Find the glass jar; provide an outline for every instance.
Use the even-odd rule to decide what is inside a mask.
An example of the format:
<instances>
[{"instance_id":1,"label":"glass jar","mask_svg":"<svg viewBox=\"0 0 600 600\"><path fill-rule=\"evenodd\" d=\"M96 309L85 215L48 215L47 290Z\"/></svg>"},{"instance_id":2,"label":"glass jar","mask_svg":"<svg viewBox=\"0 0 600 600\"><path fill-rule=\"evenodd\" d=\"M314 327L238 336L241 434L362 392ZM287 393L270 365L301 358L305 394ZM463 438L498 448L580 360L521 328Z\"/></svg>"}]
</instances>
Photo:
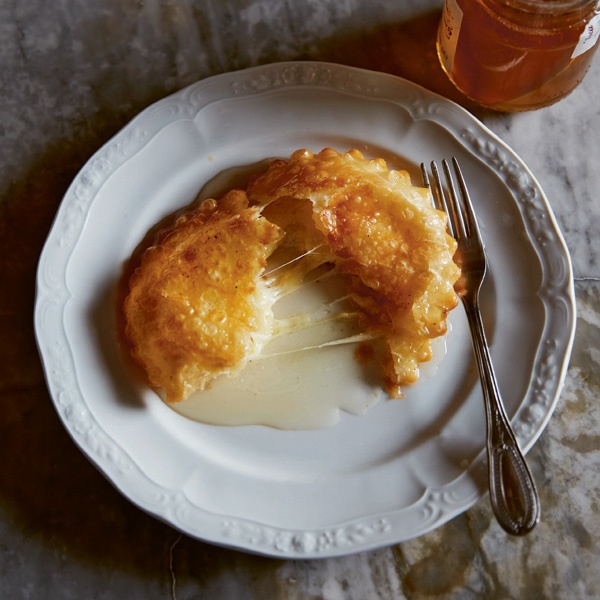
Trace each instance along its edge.
<instances>
[{"instance_id":1,"label":"glass jar","mask_svg":"<svg viewBox=\"0 0 600 600\"><path fill-rule=\"evenodd\" d=\"M531 110L552 104L570 93L583 79L591 63L600 33L600 0L446 0L438 32L437 49L442 67L456 87L465 95L480 104L496 110L509 111Z\"/></svg>"}]
</instances>

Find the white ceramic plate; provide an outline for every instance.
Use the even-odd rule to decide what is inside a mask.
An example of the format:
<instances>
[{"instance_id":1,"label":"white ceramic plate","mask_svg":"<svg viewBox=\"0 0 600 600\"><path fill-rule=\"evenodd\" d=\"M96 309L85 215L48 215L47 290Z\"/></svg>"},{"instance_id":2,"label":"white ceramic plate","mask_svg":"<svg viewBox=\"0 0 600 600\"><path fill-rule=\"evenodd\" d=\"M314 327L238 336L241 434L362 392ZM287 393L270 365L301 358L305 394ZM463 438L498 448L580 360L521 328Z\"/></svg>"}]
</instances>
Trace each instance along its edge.
<instances>
[{"instance_id":1,"label":"white ceramic plate","mask_svg":"<svg viewBox=\"0 0 600 600\"><path fill-rule=\"evenodd\" d=\"M353 148L388 159L391 167L405 166L419 182L419 162L456 156L463 167L483 230L490 264L483 301L492 355L509 414L524 450L530 448L548 422L561 388L572 343L575 318L570 258L540 185L514 152L462 108L397 77L324 63L298 62L269 65L206 79L149 107L92 157L73 182L62 203L39 263L35 326L50 391L63 423L81 449L131 502L188 534L212 542L279 557L320 557L341 555L396 543L426 533L472 506L486 491L483 406L462 306L453 312L445 357L399 401L382 401L361 417L343 414L336 427L306 431L283 431L261 426L222 427L199 424L181 417L132 380L117 349L115 318L116 286L125 262L152 224L193 200L199 190L223 170L290 153L301 146L317 151L328 145L341 151ZM344 392L342 381L333 383L333 391Z\"/></svg>"}]
</instances>

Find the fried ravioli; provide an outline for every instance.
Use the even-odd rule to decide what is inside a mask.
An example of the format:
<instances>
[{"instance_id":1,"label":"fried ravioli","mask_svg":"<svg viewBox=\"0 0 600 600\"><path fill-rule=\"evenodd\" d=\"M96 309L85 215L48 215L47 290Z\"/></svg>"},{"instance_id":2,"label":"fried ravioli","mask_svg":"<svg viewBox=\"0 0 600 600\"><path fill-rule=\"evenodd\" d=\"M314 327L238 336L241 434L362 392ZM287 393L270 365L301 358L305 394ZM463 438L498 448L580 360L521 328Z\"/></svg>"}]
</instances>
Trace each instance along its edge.
<instances>
[{"instance_id":1,"label":"fried ravioli","mask_svg":"<svg viewBox=\"0 0 600 600\"><path fill-rule=\"evenodd\" d=\"M125 333L130 345L133 358L145 369L150 386L164 388L168 402L184 400L193 390L203 389L210 380L221 374L232 376L238 373L252 357L258 354L269 333L272 316L270 294L260 277L268 256L284 234L281 230L261 216L258 207L249 207L244 191L235 190L219 201L206 199L198 209L179 218L172 228L162 231L154 244L144 252L140 265L129 281L130 290L122 308L126 322Z\"/></svg>"},{"instance_id":2,"label":"fried ravioli","mask_svg":"<svg viewBox=\"0 0 600 600\"><path fill-rule=\"evenodd\" d=\"M385 337L390 351L386 368L387 388L391 396L398 396L400 386L413 383L418 379L418 364L431 358L431 340L445 333L447 314L458 304L454 286L460 271L453 260L457 242L446 233L446 215L432 207L429 190L412 186L408 172L389 170L383 159L368 160L356 149L342 155L329 147L316 155L307 150L297 150L288 161L278 160L273 163L267 173L255 179L248 187L248 194L252 204L267 205L275 199L288 198L290 203L305 198L312 202L315 227L323 233L341 271L348 275L353 299L363 314L365 327L374 333Z\"/></svg>"},{"instance_id":3,"label":"fried ravioli","mask_svg":"<svg viewBox=\"0 0 600 600\"><path fill-rule=\"evenodd\" d=\"M151 386L163 388L170 403L184 399L194 390L202 390L218 375L237 376L250 359L258 358L270 341L287 328L274 317L273 306L279 298L300 286L307 273L324 265L342 275L353 310L368 337L385 340L384 385L392 398L401 395L400 387L417 381L419 364L432 358L431 340L446 333L446 316L458 303L453 287L460 273L453 260L456 243L446 232L446 215L432 207L429 191L412 185L407 172L390 170L382 159L368 160L356 149L343 154L328 148L317 154L298 149L289 160L274 160L266 172L252 179L245 191L233 190L220 200L206 200L198 209L180 217L172 227L162 232L142 257L140 265L131 278L123 310L132 357L144 368ZM265 273L268 260L278 266ZM310 315L293 323L309 323Z\"/></svg>"}]
</instances>

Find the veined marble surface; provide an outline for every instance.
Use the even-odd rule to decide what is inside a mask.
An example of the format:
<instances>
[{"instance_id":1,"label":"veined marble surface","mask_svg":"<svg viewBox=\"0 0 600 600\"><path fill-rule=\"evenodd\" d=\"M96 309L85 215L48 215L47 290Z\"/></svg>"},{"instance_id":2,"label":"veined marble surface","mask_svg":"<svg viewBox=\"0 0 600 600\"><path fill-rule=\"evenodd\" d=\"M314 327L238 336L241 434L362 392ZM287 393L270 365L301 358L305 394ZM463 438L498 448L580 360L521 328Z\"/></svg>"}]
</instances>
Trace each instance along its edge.
<instances>
[{"instance_id":1,"label":"veined marble surface","mask_svg":"<svg viewBox=\"0 0 600 600\"><path fill-rule=\"evenodd\" d=\"M440 72L432 42L441 1L333 0L229 0L218 3L198 0L54 0L0 0L0 273L2 277L0 363L0 598L153 599L157 598L362 600L495 598L574 599L600 598L600 374L600 102L600 57L596 59L582 86L560 103L535 112L507 115L477 109L458 95ZM329 60L398 74L465 104L524 159L546 192L572 254L578 307L577 335L565 386L553 418L528 457L540 490L543 515L538 528L525 539L508 538L494 521L487 497L466 513L426 536L393 547L343 558L308 561L274 560L212 546L187 537L139 511L123 498L79 452L58 420L47 391L34 340L32 324L36 266L40 251L65 189L89 156L143 108L165 95L206 76L268 62L296 59Z\"/></svg>"}]
</instances>

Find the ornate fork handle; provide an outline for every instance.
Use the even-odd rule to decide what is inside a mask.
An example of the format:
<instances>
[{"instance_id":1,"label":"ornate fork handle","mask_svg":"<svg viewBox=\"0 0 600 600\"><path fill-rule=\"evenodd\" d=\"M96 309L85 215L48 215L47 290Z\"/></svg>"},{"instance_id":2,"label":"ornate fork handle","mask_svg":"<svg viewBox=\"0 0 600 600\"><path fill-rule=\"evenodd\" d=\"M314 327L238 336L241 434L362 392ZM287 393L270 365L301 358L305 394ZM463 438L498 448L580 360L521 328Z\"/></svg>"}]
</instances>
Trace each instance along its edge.
<instances>
[{"instance_id":1,"label":"ornate fork handle","mask_svg":"<svg viewBox=\"0 0 600 600\"><path fill-rule=\"evenodd\" d=\"M477 305L477 298L462 297L472 334L475 354L481 380L487 419L487 449L490 499L497 520L506 531L515 535L525 535L534 528L540 517L540 506L533 478L521 451L503 407L485 335L481 314Z\"/></svg>"}]
</instances>

